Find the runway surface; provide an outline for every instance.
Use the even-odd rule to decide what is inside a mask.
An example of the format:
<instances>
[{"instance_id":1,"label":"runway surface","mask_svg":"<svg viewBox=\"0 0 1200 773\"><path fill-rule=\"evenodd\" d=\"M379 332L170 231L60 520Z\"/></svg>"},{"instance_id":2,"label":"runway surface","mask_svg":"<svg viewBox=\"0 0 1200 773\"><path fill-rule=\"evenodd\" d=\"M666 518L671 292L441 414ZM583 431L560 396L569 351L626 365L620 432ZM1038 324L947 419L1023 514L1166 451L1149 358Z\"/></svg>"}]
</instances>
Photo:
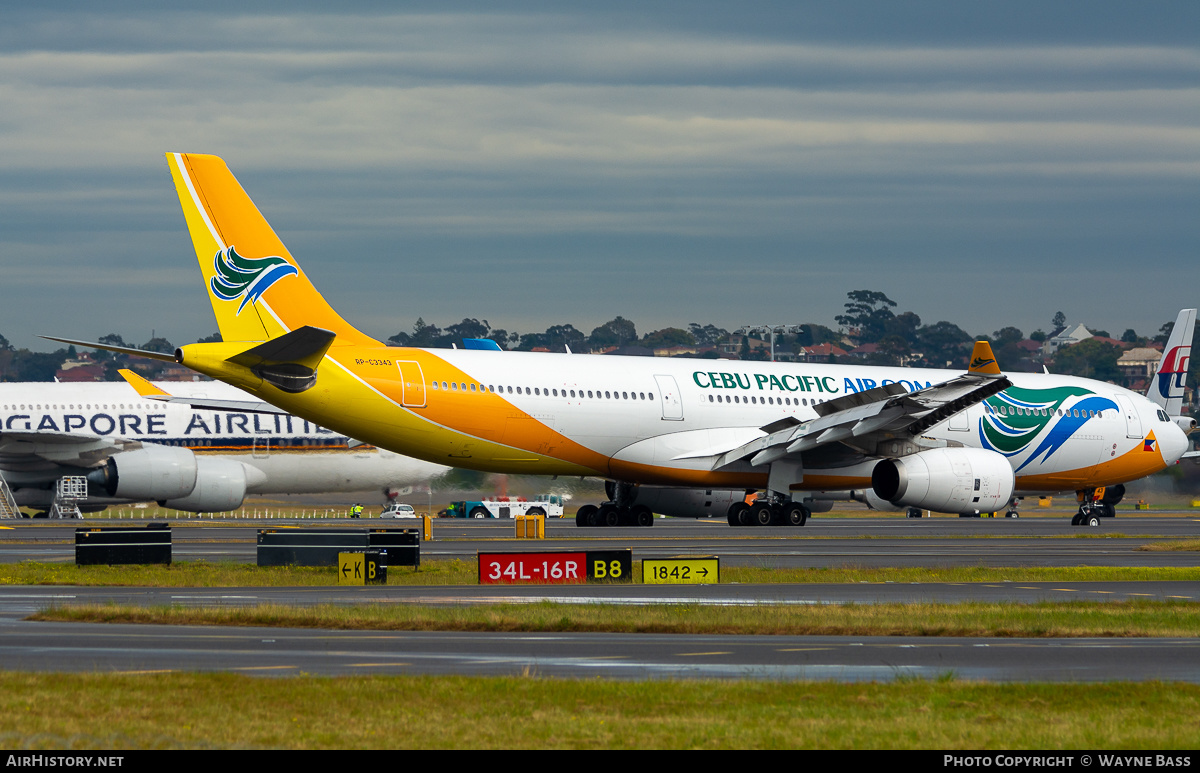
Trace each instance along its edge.
<instances>
[{"instance_id":1,"label":"runway surface","mask_svg":"<svg viewBox=\"0 0 1200 773\"><path fill-rule=\"evenodd\" d=\"M1166 639L959 639L902 637L712 636L593 634L527 634L335 631L284 629L34 623L5 620L0 623L0 657L6 668L19 670L148 673L163 671L227 671L265 676L393 674L510 675L631 679L664 678L738 678L786 680L886 681L899 678L937 678L945 676L992 681L1092 681L1129 680L1200 681L1200 661L1195 641Z\"/></svg>"},{"instance_id":2,"label":"runway surface","mask_svg":"<svg viewBox=\"0 0 1200 773\"><path fill-rule=\"evenodd\" d=\"M954 677L995 681L1200 680L1200 641L1189 639L978 639L927 637L843 637L345 632L286 629L33 623L21 618L51 604L94 603L201 606L348 604L485 604L554 601L576 604L860 604L924 601L1160 600L1200 602L1200 582L1075 583L919 583L669 586L390 586L371 588L148 588L0 587L0 661L5 668L27 670L140 672L168 670L218 670L273 676L308 674L515 674L626 679L693 678L812 679L846 681ZM576 529L572 523L551 523L545 542L514 541L510 522L436 522L435 540L422 544L423 557L474 560L475 550L632 548L636 560L685 554L719 554L723 565L802 566L988 565L1009 566L1196 566L1199 553L1138 551L1146 544L1196 538L1200 523L1192 516L1113 519L1098 530L1076 529L1058 519L966 519L828 518L795 528L732 529L722 521L661 521L652 529ZM175 526L175 560L253 560L256 527L292 524L191 524ZM73 561L73 524L4 523L0 560ZM354 526L409 526L368 520Z\"/></svg>"},{"instance_id":3,"label":"runway surface","mask_svg":"<svg viewBox=\"0 0 1200 773\"><path fill-rule=\"evenodd\" d=\"M635 560L683 555L720 555L723 565L778 567L986 566L1200 566L1200 551L1150 552L1143 549L1146 545L1200 537L1200 518L1190 514L1106 518L1100 528L1070 527L1069 516L1010 519L906 518L895 516L864 518L815 517L804 527L731 527L722 519L657 519L655 527L577 528L572 521L548 520L545 541L516 541L512 521L435 519L432 539L421 546L425 559L458 559L473 562L478 551L524 545L526 549L631 549ZM259 528L325 527L342 528L416 528L417 523L371 519L359 521L259 521L231 522L190 520L172 523L175 560L226 560L251 563L255 560L255 536ZM74 531L79 523L0 522L0 563L18 561L73 561ZM145 522L88 520L87 525L139 525Z\"/></svg>"}]
</instances>

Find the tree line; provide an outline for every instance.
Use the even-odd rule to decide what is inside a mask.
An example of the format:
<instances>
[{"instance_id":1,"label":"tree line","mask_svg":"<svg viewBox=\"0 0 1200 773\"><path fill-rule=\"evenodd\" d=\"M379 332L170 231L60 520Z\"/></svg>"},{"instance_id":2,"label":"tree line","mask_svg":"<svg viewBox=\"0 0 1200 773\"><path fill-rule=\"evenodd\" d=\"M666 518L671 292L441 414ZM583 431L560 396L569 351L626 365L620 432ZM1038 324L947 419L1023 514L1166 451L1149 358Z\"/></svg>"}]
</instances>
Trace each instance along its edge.
<instances>
[{"instance_id":1,"label":"tree line","mask_svg":"<svg viewBox=\"0 0 1200 773\"><path fill-rule=\"evenodd\" d=\"M912 311L897 311L898 304L884 293L871 290L848 291L843 313L834 316L838 329L815 323L801 323L799 332L776 334L775 352L797 354L804 348L828 343L845 350L864 347L846 362L954 369L966 366L974 340L988 340L1004 370L1041 370L1044 365L1054 372L1117 382L1121 375L1116 365L1123 348L1094 338L1060 349L1051 360L1043 362L1028 341L1042 342L1067 322L1061 310L1050 318L1050 334L1038 328L1027 337L1019 328L1008 326L987 335L971 336L959 326L944 320L927 325ZM411 332L400 332L387 339L388 345L433 348L461 347L463 339L491 339L503 350L598 352L637 346L647 350L675 347L694 348L698 352L681 355L708 358L770 359L767 347L751 346L752 338L711 324L690 323L685 327L667 327L639 335L634 321L618 316L586 333L569 323L551 325L542 332L521 333L491 326L487 320L468 318L442 328L418 318ZM0 381L52 381L63 363L78 356L73 346L44 353L15 348L0 334ZM97 339L101 343L166 353L174 352L175 346L165 338L153 336L142 345L127 344L119 334L111 333ZM130 366L130 357L94 349L89 356L102 365L105 380L119 380L117 369ZM1167 321L1154 337L1143 337L1128 328L1119 339L1124 343L1143 346L1166 342L1174 321ZM160 361L137 360L139 370L153 377L166 365ZM1089 330L1096 337L1109 338L1107 330ZM212 334L197 342L220 341L220 334ZM825 361L838 362L838 356L826 355ZM1195 386L1195 373L1188 380Z\"/></svg>"}]
</instances>

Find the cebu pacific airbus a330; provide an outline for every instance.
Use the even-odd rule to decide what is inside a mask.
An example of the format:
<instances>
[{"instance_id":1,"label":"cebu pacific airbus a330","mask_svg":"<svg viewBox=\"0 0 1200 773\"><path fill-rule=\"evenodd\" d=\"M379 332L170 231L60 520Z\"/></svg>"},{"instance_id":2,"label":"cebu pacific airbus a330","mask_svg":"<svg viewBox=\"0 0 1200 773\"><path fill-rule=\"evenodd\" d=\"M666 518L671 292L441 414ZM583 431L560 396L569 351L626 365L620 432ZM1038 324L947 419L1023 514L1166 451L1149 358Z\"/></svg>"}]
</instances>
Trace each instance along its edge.
<instances>
[{"instance_id":1,"label":"cebu pacific airbus a330","mask_svg":"<svg viewBox=\"0 0 1200 773\"><path fill-rule=\"evenodd\" d=\"M802 524L821 497L858 495L878 504L954 513L991 512L1011 506L1017 497L1048 492L1080 492L1076 524L1110 512L1122 484L1174 465L1188 447L1184 430L1158 404L1120 387L1080 378L1042 374L1002 374L986 341L976 344L967 372L820 364L794 364L507 352L472 347L450 350L389 347L354 328L326 303L220 158L208 155L168 154L169 164L224 343L187 344L176 351L173 360L244 390L288 412L361 441L432 462L493 472L600 477L609 481L610 501L580 508L579 525L653 524L652 513L696 515L697 503L726 495L730 524ZM751 504L746 494L765 491Z\"/></svg>"}]
</instances>

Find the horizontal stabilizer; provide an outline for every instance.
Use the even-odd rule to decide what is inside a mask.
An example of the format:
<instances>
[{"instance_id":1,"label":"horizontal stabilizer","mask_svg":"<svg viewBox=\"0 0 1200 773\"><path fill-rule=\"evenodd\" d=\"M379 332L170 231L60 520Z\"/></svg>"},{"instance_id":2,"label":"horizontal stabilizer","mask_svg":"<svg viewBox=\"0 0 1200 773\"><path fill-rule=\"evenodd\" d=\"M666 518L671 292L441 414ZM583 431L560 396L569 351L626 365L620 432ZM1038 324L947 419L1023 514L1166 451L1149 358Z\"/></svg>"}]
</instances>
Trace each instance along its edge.
<instances>
[{"instance_id":1,"label":"horizontal stabilizer","mask_svg":"<svg viewBox=\"0 0 1200 773\"><path fill-rule=\"evenodd\" d=\"M334 341L336 334L330 331L310 326L304 326L277 338L270 340L241 353L228 358L230 362L252 369L264 366L287 364L304 365L314 370Z\"/></svg>"},{"instance_id":2,"label":"horizontal stabilizer","mask_svg":"<svg viewBox=\"0 0 1200 773\"><path fill-rule=\"evenodd\" d=\"M160 402L187 405L195 409L229 411L247 413L278 414L286 415L287 411L262 401L221 400L217 399L179 397L171 395L130 370L122 369L118 371L141 397Z\"/></svg>"},{"instance_id":3,"label":"horizontal stabilizer","mask_svg":"<svg viewBox=\"0 0 1200 773\"><path fill-rule=\"evenodd\" d=\"M109 351L129 355L176 363L177 359L175 355L126 347L117 346L48 336L38 336L44 339L84 347Z\"/></svg>"},{"instance_id":4,"label":"horizontal stabilizer","mask_svg":"<svg viewBox=\"0 0 1200 773\"><path fill-rule=\"evenodd\" d=\"M316 369L336 338L335 332L311 326L304 326L228 358L228 362L245 367L271 384L286 392L297 393L311 388L316 383Z\"/></svg>"}]
</instances>

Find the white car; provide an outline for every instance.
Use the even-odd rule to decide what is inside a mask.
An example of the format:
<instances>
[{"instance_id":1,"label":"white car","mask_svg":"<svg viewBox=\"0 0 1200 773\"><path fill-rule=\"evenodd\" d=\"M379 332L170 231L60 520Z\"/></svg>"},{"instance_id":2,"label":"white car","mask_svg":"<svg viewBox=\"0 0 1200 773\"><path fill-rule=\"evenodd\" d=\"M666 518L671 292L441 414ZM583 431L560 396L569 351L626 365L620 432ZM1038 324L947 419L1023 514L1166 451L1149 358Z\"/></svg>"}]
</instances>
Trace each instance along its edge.
<instances>
[{"instance_id":1,"label":"white car","mask_svg":"<svg viewBox=\"0 0 1200 773\"><path fill-rule=\"evenodd\" d=\"M415 510L411 505L400 503L392 503L385 507L380 516L382 518L418 518Z\"/></svg>"}]
</instances>

